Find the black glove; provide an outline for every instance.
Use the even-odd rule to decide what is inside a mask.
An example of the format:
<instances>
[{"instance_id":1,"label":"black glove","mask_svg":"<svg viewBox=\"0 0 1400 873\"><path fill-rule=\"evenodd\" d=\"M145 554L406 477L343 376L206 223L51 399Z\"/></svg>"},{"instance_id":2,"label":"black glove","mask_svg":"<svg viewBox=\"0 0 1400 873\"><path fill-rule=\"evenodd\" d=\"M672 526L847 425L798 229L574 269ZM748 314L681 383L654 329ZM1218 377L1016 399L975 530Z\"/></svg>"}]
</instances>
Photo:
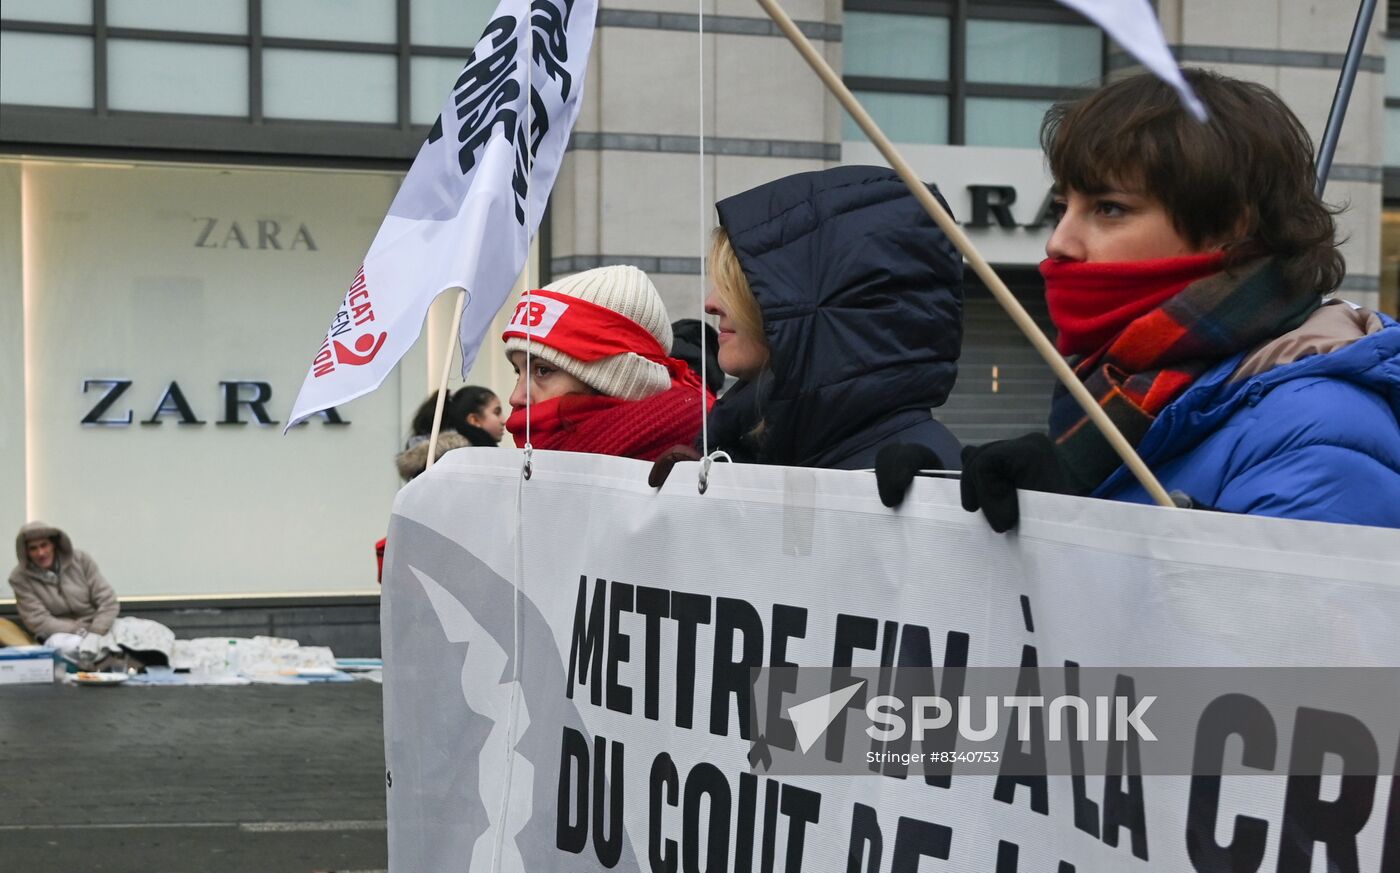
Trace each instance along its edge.
<instances>
[{"instance_id":1,"label":"black glove","mask_svg":"<svg viewBox=\"0 0 1400 873\"><path fill-rule=\"evenodd\" d=\"M1013 439L964 448L962 454L963 468L961 482L962 506L969 512L983 511L993 530L1002 533L1014 528L1019 520L1018 488L1046 492L1067 494L1075 492L1059 460L1054 445L1045 434L1034 433Z\"/></svg>"},{"instance_id":2,"label":"black glove","mask_svg":"<svg viewBox=\"0 0 1400 873\"><path fill-rule=\"evenodd\" d=\"M892 508L901 505L917 472L926 469L934 470L945 469L944 462L934 450L925 445L912 443L899 443L883 446L876 455L875 470L878 491L882 504Z\"/></svg>"},{"instance_id":3,"label":"black glove","mask_svg":"<svg viewBox=\"0 0 1400 873\"><path fill-rule=\"evenodd\" d=\"M649 487L658 488L663 486L676 463L683 461L698 461L702 459L702 455L691 446L678 445L661 454L654 462L648 478Z\"/></svg>"},{"instance_id":4,"label":"black glove","mask_svg":"<svg viewBox=\"0 0 1400 873\"><path fill-rule=\"evenodd\" d=\"M1180 490L1172 490L1168 495L1171 499L1177 508L1195 509L1198 510L1216 512L1225 512L1216 507L1205 503Z\"/></svg>"}]
</instances>

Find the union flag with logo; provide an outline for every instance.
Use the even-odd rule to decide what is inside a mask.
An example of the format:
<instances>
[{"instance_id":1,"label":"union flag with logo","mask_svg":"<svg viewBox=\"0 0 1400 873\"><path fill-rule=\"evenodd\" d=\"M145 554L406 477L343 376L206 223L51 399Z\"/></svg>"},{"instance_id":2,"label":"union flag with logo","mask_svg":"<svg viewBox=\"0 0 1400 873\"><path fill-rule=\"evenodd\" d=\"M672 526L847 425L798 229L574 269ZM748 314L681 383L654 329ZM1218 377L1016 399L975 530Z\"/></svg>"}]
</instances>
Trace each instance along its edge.
<instances>
[{"instance_id":1,"label":"union flag with logo","mask_svg":"<svg viewBox=\"0 0 1400 873\"><path fill-rule=\"evenodd\" d=\"M596 0L502 0L463 68L330 323L296 399L287 428L323 410L376 390L420 335L430 305L439 294L458 287L468 292L460 333L464 374L471 366L493 318L507 298L524 265L579 111L597 10Z\"/></svg>"}]
</instances>

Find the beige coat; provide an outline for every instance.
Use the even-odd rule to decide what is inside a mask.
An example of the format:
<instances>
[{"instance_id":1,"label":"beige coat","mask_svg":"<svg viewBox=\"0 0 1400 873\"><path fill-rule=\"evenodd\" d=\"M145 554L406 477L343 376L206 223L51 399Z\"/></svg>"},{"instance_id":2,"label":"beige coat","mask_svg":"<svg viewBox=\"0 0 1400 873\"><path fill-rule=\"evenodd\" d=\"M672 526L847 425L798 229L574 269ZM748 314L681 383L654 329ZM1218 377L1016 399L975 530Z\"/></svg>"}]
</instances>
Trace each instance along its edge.
<instances>
[{"instance_id":1,"label":"beige coat","mask_svg":"<svg viewBox=\"0 0 1400 873\"><path fill-rule=\"evenodd\" d=\"M41 641L55 633L74 633L85 630L100 634L108 633L119 612L118 598L90 556L73 548L70 538L60 529L38 522L32 522L22 527L16 539L17 565L9 574L9 582L16 599L20 618L32 634ZM42 571L29 562L25 543L37 536L47 536L54 540L57 559L52 570Z\"/></svg>"}]
</instances>

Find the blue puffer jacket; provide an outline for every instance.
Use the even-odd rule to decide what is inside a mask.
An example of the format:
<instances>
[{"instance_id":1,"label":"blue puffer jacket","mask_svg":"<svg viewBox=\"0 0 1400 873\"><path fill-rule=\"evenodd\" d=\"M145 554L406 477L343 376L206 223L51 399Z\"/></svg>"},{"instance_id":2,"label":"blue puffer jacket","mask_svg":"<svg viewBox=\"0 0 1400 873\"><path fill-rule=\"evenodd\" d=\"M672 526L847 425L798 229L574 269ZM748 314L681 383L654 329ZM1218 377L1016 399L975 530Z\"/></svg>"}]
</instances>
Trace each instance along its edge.
<instances>
[{"instance_id":1,"label":"blue puffer jacket","mask_svg":"<svg viewBox=\"0 0 1400 873\"><path fill-rule=\"evenodd\" d=\"M1161 413L1136 448L1168 490L1180 490L1200 501L1225 511L1288 518L1400 528L1400 324L1382 315L1383 329L1329 353L1305 357L1233 383L1228 380L1244 356L1235 356L1209 371ZM1093 492L1095 497L1143 503L1151 502L1126 467L1120 467Z\"/></svg>"},{"instance_id":2,"label":"blue puffer jacket","mask_svg":"<svg viewBox=\"0 0 1400 873\"><path fill-rule=\"evenodd\" d=\"M717 211L761 310L770 351L770 372L757 382L751 404L766 421L758 460L768 463L843 469L871 468L878 448L889 443L914 442L931 446L948 465L958 465L959 443L929 410L943 403L954 384L962 334L962 259L893 171L879 167L848 166L787 177L718 202Z\"/></svg>"}]
</instances>

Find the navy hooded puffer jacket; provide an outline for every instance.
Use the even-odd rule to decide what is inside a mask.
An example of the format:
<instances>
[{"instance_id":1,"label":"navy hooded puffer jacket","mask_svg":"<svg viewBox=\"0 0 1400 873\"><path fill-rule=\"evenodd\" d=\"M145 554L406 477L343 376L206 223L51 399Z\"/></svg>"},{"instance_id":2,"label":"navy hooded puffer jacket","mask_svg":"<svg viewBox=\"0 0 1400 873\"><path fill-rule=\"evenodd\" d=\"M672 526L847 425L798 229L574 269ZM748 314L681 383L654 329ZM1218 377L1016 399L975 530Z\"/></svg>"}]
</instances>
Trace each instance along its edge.
<instances>
[{"instance_id":1,"label":"navy hooded puffer jacket","mask_svg":"<svg viewBox=\"0 0 1400 873\"><path fill-rule=\"evenodd\" d=\"M854 165L790 176L718 202L718 214L761 310L771 355L768 373L735 396L758 411L765 423L758 459L766 463L845 469L872 468L878 448L895 442L928 444L950 468L958 466L959 443L929 410L944 403L955 382L962 335L962 257L891 169ZM726 415L722 400L715 413Z\"/></svg>"}]
</instances>

